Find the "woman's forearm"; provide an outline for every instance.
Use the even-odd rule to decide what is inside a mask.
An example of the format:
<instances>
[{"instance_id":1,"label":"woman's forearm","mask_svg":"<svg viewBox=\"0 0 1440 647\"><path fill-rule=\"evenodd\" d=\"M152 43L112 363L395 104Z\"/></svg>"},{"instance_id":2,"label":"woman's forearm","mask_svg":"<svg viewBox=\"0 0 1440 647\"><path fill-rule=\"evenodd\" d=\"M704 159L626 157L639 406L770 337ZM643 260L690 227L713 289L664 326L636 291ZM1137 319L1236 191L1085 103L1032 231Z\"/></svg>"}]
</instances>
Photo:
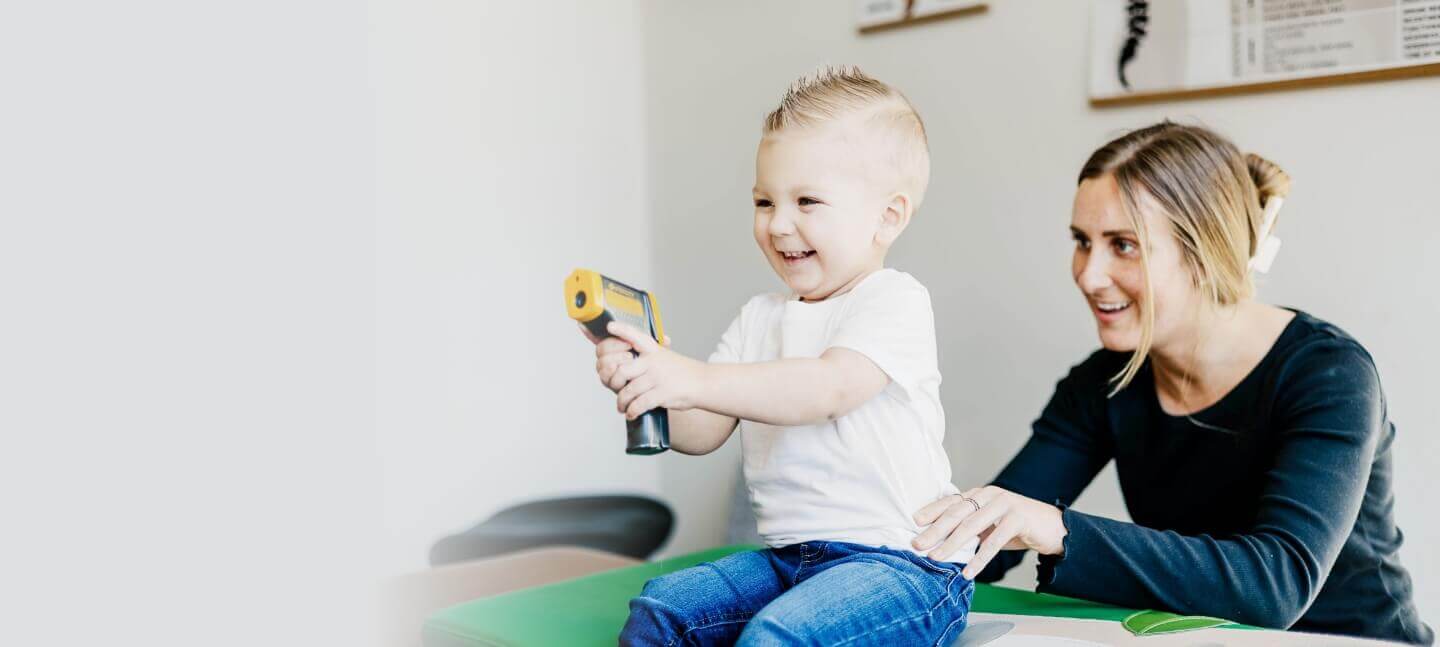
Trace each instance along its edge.
<instances>
[{"instance_id":1,"label":"woman's forearm","mask_svg":"<svg viewBox=\"0 0 1440 647\"><path fill-rule=\"evenodd\" d=\"M1217 616L1256 626L1287 628L1300 618L1320 589L1326 565L1294 537L1281 533L1260 532L1221 539L1206 535L1189 536L1066 510L1063 514L1068 531L1065 556L1041 556L1039 590L1134 608L1170 609L1184 614Z\"/></svg>"}]
</instances>

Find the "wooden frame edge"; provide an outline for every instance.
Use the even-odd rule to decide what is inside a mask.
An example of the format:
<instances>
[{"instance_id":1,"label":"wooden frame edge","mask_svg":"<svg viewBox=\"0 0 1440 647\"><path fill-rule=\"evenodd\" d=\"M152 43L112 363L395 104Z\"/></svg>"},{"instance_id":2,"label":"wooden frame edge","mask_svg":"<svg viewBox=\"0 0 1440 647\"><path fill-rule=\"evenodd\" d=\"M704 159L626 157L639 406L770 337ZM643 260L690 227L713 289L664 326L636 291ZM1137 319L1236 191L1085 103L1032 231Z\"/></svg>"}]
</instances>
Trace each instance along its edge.
<instances>
[{"instance_id":1,"label":"wooden frame edge","mask_svg":"<svg viewBox=\"0 0 1440 647\"><path fill-rule=\"evenodd\" d=\"M1377 81L1417 78L1427 76L1440 75L1440 62L1328 75L1179 90L1162 91L1089 99L1089 106L1099 108L1114 107L1174 100L1206 98L1299 89L1305 89Z\"/></svg>"},{"instance_id":2,"label":"wooden frame edge","mask_svg":"<svg viewBox=\"0 0 1440 647\"><path fill-rule=\"evenodd\" d=\"M892 30L898 28L934 22L966 15L984 13L988 11L988 3L981 3L973 6L961 7L923 16L863 26L858 29L859 33L863 35Z\"/></svg>"}]
</instances>

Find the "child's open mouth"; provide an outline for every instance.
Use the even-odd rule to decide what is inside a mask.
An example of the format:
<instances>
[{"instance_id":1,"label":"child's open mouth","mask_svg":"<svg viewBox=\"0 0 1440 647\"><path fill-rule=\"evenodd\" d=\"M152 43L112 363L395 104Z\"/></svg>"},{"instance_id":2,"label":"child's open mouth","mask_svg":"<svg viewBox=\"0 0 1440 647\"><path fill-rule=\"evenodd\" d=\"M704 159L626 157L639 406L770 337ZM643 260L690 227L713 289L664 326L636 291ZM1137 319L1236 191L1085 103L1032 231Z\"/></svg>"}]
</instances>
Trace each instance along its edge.
<instances>
[{"instance_id":1,"label":"child's open mouth","mask_svg":"<svg viewBox=\"0 0 1440 647\"><path fill-rule=\"evenodd\" d=\"M788 265L795 265L803 262L817 253L813 249L806 251L786 252L784 251L780 252L787 266Z\"/></svg>"}]
</instances>

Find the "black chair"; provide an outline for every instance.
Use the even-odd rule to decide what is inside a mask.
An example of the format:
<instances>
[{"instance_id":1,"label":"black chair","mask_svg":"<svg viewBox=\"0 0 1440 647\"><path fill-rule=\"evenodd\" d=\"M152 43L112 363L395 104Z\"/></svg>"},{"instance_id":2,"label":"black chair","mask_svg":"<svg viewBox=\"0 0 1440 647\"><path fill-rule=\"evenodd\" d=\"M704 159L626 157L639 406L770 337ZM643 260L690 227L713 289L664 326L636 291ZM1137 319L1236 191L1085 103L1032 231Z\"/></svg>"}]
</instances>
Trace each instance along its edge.
<instances>
[{"instance_id":1,"label":"black chair","mask_svg":"<svg viewBox=\"0 0 1440 647\"><path fill-rule=\"evenodd\" d=\"M673 514L665 504L649 498L634 496L592 496L541 500L504 509L466 531L440 539L430 549L429 562L433 566L499 555L542 546L561 545L588 547L646 560L669 537L673 524Z\"/></svg>"}]
</instances>

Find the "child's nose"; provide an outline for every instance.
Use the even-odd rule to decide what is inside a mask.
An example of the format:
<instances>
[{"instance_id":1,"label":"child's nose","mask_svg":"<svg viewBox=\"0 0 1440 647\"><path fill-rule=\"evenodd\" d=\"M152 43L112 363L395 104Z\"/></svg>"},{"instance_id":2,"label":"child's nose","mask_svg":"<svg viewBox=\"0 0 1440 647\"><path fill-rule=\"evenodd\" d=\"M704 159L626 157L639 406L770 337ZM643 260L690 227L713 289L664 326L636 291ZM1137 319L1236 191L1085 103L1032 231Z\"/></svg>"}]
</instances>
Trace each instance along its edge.
<instances>
[{"instance_id":1,"label":"child's nose","mask_svg":"<svg viewBox=\"0 0 1440 647\"><path fill-rule=\"evenodd\" d=\"M785 209L776 209L769 223L768 231L773 236L782 236L793 234L795 230L793 217Z\"/></svg>"}]
</instances>

